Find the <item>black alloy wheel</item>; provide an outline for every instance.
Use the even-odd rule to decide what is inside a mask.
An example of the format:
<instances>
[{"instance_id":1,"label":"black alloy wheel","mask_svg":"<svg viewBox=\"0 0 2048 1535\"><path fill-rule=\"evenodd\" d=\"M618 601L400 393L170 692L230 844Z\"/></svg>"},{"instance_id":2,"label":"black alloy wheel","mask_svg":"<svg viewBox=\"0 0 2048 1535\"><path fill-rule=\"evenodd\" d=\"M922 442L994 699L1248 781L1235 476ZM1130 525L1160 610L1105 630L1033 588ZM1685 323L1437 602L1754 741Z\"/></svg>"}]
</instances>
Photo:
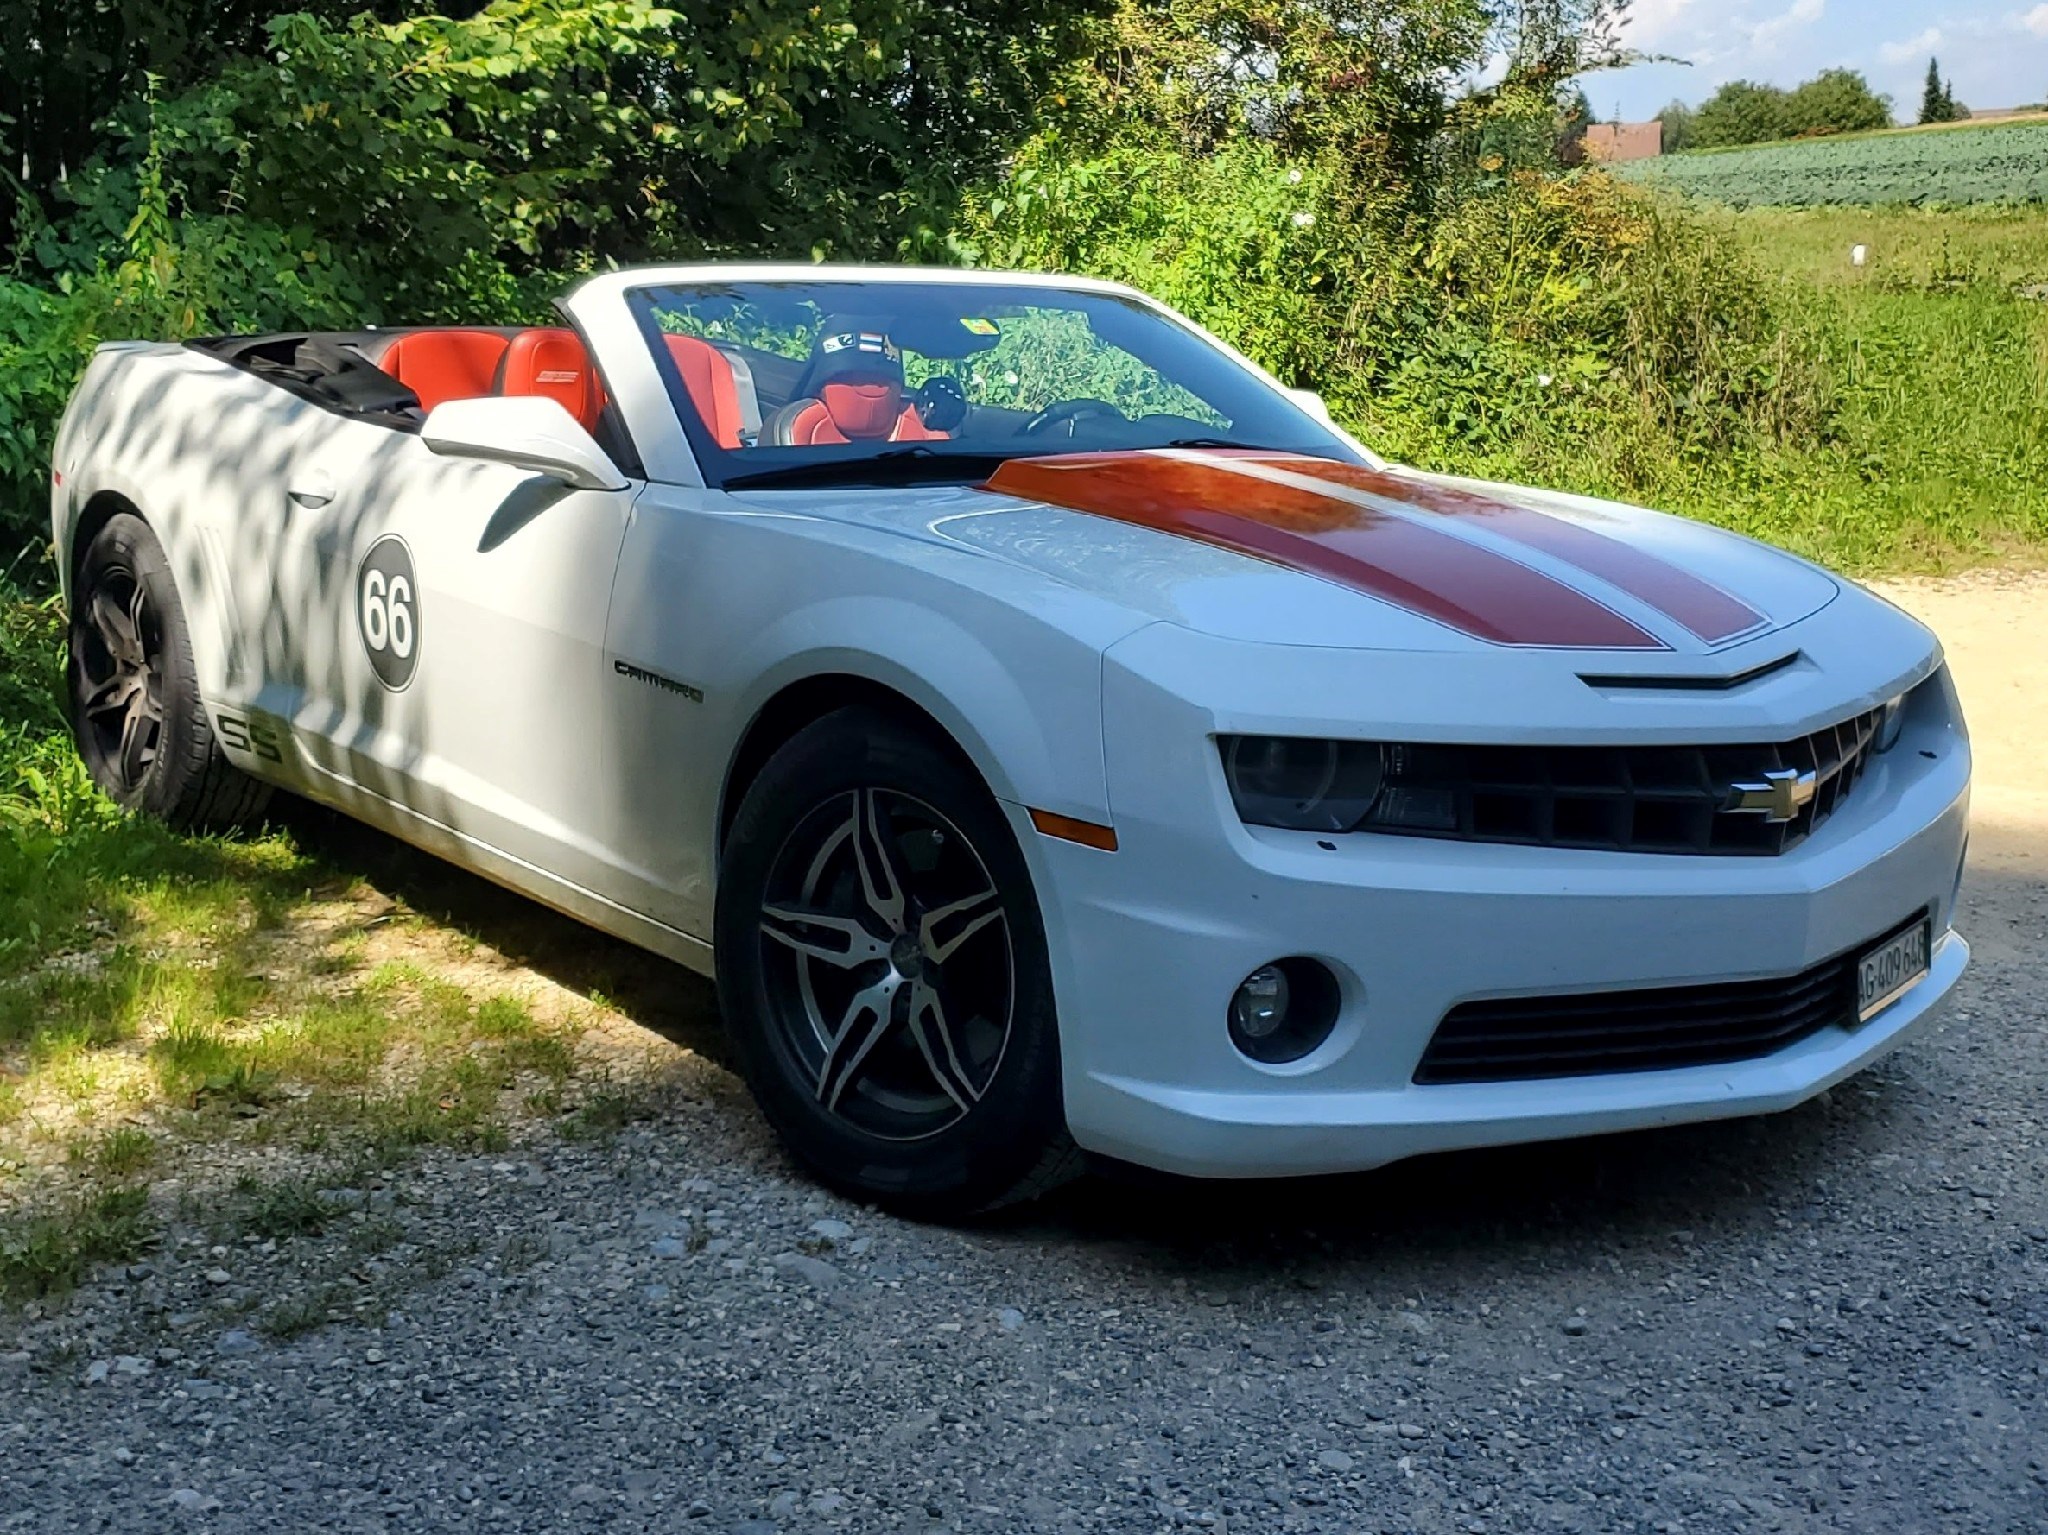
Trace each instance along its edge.
<instances>
[{"instance_id":1,"label":"black alloy wheel","mask_svg":"<svg viewBox=\"0 0 2048 1535\"><path fill-rule=\"evenodd\" d=\"M826 799L790 830L771 865L760 929L772 1020L811 1079L821 1106L882 1140L913 1140L941 1132L967 1116L998 1070L1014 1024L1014 989L1009 924L992 877L966 836L939 811L904 794L868 786Z\"/></svg>"},{"instance_id":2,"label":"black alloy wheel","mask_svg":"<svg viewBox=\"0 0 2048 1535\"><path fill-rule=\"evenodd\" d=\"M726 843L718 887L717 960L721 1003L743 1071L769 1120L816 1175L849 1192L920 1216L958 1216L1036 1195L1079 1169L1061 1110L1058 1043L1043 930L1024 859L996 802L950 746L888 715L849 708L812 724L776 753L747 792Z\"/></svg>"},{"instance_id":3,"label":"black alloy wheel","mask_svg":"<svg viewBox=\"0 0 2048 1535\"><path fill-rule=\"evenodd\" d=\"M150 600L147 586L118 554L98 568L79 623L73 629L75 716L87 761L102 765L110 795L126 804L141 794L158 753L164 725L162 614Z\"/></svg>"},{"instance_id":4,"label":"black alloy wheel","mask_svg":"<svg viewBox=\"0 0 2048 1535\"><path fill-rule=\"evenodd\" d=\"M99 788L125 808L152 815L181 830L220 830L254 821L269 798L270 786L242 772L223 752L200 697L195 660L183 608L162 545L148 525L132 514L120 512L101 526L77 559L68 636L67 690L73 733L82 760Z\"/></svg>"}]
</instances>

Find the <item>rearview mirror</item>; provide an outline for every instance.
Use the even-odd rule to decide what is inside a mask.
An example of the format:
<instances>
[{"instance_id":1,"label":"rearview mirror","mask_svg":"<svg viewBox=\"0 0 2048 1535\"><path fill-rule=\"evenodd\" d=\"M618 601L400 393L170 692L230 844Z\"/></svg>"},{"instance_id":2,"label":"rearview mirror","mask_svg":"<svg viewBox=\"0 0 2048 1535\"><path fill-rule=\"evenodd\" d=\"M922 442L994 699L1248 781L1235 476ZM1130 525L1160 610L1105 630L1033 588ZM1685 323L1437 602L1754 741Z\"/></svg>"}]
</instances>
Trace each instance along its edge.
<instances>
[{"instance_id":1,"label":"rearview mirror","mask_svg":"<svg viewBox=\"0 0 2048 1535\"><path fill-rule=\"evenodd\" d=\"M1334 425L1334 421L1328 406L1318 392L1312 390L1297 388L1291 388L1286 391L1297 405L1324 425Z\"/></svg>"},{"instance_id":2,"label":"rearview mirror","mask_svg":"<svg viewBox=\"0 0 2048 1535\"><path fill-rule=\"evenodd\" d=\"M595 440L558 401L540 395L450 400L433 408L420 431L423 442L436 454L496 462L547 476L575 489L608 491L625 488L627 480Z\"/></svg>"}]
</instances>

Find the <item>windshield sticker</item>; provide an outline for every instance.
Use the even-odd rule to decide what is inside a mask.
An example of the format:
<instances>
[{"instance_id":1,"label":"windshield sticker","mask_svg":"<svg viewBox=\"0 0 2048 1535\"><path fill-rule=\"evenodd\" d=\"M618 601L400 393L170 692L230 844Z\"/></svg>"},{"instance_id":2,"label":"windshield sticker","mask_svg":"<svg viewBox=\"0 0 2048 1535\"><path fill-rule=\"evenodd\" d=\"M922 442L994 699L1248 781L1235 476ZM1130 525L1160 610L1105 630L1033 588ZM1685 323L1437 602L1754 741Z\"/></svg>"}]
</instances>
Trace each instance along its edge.
<instances>
[{"instance_id":1,"label":"windshield sticker","mask_svg":"<svg viewBox=\"0 0 2048 1535\"><path fill-rule=\"evenodd\" d=\"M978 317L963 317L960 323L971 334L978 336L997 336L1001 333L996 322L990 319Z\"/></svg>"},{"instance_id":2,"label":"windshield sticker","mask_svg":"<svg viewBox=\"0 0 2048 1535\"><path fill-rule=\"evenodd\" d=\"M821 352L828 354L850 351L880 355L892 360L900 360L900 352L887 336L876 332L848 332L823 338L820 344Z\"/></svg>"}]
</instances>

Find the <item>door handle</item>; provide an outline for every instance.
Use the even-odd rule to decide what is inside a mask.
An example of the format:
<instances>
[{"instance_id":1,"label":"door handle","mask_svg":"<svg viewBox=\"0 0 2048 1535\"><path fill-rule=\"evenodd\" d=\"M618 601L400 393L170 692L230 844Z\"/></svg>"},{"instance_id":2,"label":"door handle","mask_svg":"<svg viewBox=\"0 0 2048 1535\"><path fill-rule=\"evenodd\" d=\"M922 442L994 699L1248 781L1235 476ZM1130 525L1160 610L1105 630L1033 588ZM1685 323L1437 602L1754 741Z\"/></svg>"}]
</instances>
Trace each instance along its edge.
<instances>
[{"instance_id":1,"label":"door handle","mask_svg":"<svg viewBox=\"0 0 2048 1535\"><path fill-rule=\"evenodd\" d=\"M317 509L332 502L336 493L332 479L324 474L314 474L288 487L287 493L289 501L308 509Z\"/></svg>"}]
</instances>

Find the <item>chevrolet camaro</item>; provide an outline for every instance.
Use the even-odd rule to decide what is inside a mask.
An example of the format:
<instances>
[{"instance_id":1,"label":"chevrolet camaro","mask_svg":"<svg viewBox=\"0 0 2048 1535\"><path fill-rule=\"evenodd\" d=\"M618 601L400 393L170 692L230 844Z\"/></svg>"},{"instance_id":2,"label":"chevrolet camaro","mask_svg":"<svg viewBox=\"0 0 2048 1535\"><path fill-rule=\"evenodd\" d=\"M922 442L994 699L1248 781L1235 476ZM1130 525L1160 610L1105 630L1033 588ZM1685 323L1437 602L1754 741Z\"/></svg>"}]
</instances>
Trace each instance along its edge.
<instances>
[{"instance_id":1,"label":"chevrolet camaro","mask_svg":"<svg viewBox=\"0 0 2048 1535\"><path fill-rule=\"evenodd\" d=\"M323 803L715 978L734 1054L769 1122L820 1179L917 1214L956 1215L1039 1193L1095 1155L1184 1174L1237 1177L1361 1170L1413 1154L1776 1111L1809 1098L1910 1037L1958 980L1968 951L1951 926L1966 837L1970 749L1936 639L1880 598L1801 560L1707 525L1594 499L1420 473L1385 462L1230 347L1136 291L1073 278L920 269L715 265L619 270L582 283L552 326L390 328L103 345L64 417L53 460L53 528L70 615L69 691L79 752L108 795L184 828L250 822L273 787Z\"/></svg>"}]
</instances>

